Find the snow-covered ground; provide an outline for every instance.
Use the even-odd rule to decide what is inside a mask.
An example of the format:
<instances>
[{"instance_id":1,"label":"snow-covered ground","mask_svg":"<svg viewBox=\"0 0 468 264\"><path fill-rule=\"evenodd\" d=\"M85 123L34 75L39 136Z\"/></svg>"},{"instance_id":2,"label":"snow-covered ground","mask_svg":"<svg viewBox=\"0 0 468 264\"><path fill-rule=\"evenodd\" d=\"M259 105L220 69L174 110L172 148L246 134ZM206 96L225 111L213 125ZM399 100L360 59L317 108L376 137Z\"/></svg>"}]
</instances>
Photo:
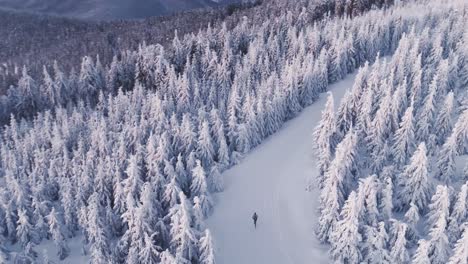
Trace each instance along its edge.
<instances>
[{"instance_id":1,"label":"snow-covered ground","mask_svg":"<svg viewBox=\"0 0 468 264\"><path fill-rule=\"evenodd\" d=\"M327 247L319 243L314 234L314 229L317 219L316 210L319 192L314 186L309 192L305 190L308 182L314 178L317 172L312 149L312 131L320 119L326 96L322 95L320 99L308 108L304 109L298 117L286 123L282 129L268 139L246 156L242 162L223 174L226 184L225 191L217 195L217 204L213 214L207 221L207 227L210 228L214 237L218 262L223 264L254 263L282 264L295 263L328 263ZM330 90L334 94L335 102L339 102L346 89L352 87L356 74L351 74L345 79L331 86ZM259 216L258 225L255 230L252 217L255 210Z\"/></svg>"}]
</instances>

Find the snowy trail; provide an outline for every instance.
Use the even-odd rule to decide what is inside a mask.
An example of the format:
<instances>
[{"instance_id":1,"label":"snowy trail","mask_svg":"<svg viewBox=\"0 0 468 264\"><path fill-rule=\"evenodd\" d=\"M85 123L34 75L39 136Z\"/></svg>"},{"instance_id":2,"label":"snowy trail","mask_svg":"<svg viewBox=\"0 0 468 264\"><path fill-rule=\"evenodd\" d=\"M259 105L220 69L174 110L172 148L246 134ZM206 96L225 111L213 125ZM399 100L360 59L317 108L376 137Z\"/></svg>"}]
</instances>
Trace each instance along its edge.
<instances>
[{"instance_id":1,"label":"snowy trail","mask_svg":"<svg viewBox=\"0 0 468 264\"><path fill-rule=\"evenodd\" d=\"M312 151L312 132L318 122L327 97L323 93L320 99L310 106L302 111L300 115L285 124L282 129L266 140L244 158L242 162L223 174L226 184L225 191L217 195L217 203L213 215L207 219L207 226L214 236L218 263L226 264L263 263L274 264L328 263L327 248L319 243L314 234L314 228L317 220L316 209L319 192L314 188L308 193L305 189L308 180L314 177L317 172ZM356 74L352 73L339 83L329 86L335 98L335 104L340 101L346 90L352 86ZM255 210L259 216L257 230L253 227L252 215Z\"/></svg>"}]
</instances>

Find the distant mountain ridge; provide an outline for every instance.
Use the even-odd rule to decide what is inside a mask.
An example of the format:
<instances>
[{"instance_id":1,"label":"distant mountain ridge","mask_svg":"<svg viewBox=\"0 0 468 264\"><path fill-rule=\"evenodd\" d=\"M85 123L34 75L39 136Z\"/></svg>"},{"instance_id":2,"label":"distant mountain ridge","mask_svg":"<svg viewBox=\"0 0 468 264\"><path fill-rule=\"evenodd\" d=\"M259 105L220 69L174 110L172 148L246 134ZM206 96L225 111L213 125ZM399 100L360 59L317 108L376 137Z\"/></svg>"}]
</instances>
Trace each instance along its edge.
<instances>
[{"instance_id":1,"label":"distant mountain ridge","mask_svg":"<svg viewBox=\"0 0 468 264\"><path fill-rule=\"evenodd\" d=\"M197 8L214 7L237 1L233 0L0 0L0 7L24 11L33 12L85 19L100 20L123 19L135 19L153 16L165 15L173 13Z\"/></svg>"}]
</instances>

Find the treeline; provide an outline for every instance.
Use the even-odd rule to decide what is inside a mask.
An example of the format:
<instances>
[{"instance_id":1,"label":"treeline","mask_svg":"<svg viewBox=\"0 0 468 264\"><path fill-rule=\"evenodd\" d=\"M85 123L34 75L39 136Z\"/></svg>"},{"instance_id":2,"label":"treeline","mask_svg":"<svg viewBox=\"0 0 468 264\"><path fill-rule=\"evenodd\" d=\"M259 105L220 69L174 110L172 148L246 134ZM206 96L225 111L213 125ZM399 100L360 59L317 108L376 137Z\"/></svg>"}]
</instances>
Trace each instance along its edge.
<instances>
[{"instance_id":1,"label":"treeline","mask_svg":"<svg viewBox=\"0 0 468 264\"><path fill-rule=\"evenodd\" d=\"M11 86L16 84L22 73L22 65L27 65L29 74L36 79L41 77L45 65L50 71L53 67L53 62L57 61L62 71L67 72L73 69L77 70L82 57L99 55L103 65L110 65L114 56L121 56L129 50L134 52L141 43L153 44L157 43L169 48L176 30L182 36L192 33L196 35L199 30L204 30L210 25L214 27L220 27L223 22L230 30L239 24L244 16L248 17L253 23L260 24L279 15L285 10L289 10L296 15L300 14L302 8L306 8L309 22L319 19L328 14L333 16L336 9L353 10L352 14L358 14L376 7L381 7L392 3L381 0L358 1L360 2L341 1L335 6L335 1L329 1L317 3L312 1L294 1L276 0L272 1L251 1L215 9L189 11L169 16L149 18L142 20L103 22L89 22L58 17L35 15L10 11L0 10L0 35L5 37L0 38L0 96ZM344 13L337 11L340 16Z\"/></svg>"},{"instance_id":2,"label":"treeline","mask_svg":"<svg viewBox=\"0 0 468 264\"><path fill-rule=\"evenodd\" d=\"M320 124L314 134L320 176L317 183L321 190L317 235L322 242L330 244L330 256L334 262L345 263L467 263L468 237L468 112L468 38L466 4L438 4L427 2L428 7L419 7L422 23L413 27L409 33L404 35L392 60L378 59L373 66L366 65L360 70L353 87L349 89L335 112L333 99L330 95Z\"/></svg>"},{"instance_id":3,"label":"treeline","mask_svg":"<svg viewBox=\"0 0 468 264\"><path fill-rule=\"evenodd\" d=\"M243 155L281 127L285 121L294 117L303 108L316 100L320 92L378 54L392 54L404 32L409 32L412 26L425 22L415 17L400 18L399 12L373 11L355 19L329 18L311 23L307 8L295 8L301 12L283 11L280 16L262 23L249 22L246 17L230 31L225 24L179 38L175 37L169 50L159 45L141 45L137 51L115 56L110 66L103 66L98 59L84 57L79 71L65 74L57 65L52 72L45 68L43 81L37 83L24 68L18 86L10 89L2 99L2 118L10 120L3 132L0 144L0 170L2 178L0 204L0 226L3 245L1 257L33 261L35 257L34 246L49 238L55 242L60 260L68 256L67 238L82 236L83 252L90 255L91 263L214 263L211 235L203 228L203 218L209 214L212 207L211 192L222 190L221 171L237 163ZM23 250L19 255L8 254L9 245L18 243Z\"/></svg>"}]
</instances>

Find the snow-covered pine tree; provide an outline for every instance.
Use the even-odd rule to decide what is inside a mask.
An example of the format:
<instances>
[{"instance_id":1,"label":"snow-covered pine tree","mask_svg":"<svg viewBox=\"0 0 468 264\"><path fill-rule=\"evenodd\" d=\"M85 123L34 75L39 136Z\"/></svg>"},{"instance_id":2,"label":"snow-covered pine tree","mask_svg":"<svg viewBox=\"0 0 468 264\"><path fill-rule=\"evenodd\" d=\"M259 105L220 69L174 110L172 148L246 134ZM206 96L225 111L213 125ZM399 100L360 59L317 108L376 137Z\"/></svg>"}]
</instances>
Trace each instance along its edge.
<instances>
[{"instance_id":1,"label":"snow-covered pine tree","mask_svg":"<svg viewBox=\"0 0 468 264\"><path fill-rule=\"evenodd\" d=\"M431 202L428 207L429 211L427 216L427 220L429 228L432 228L438 222L439 218L443 218L447 221L449 216L450 200L448 188L447 186L438 185L434 194L431 199Z\"/></svg>"},{"instance_id":2,"label":"snow-covered pine tree","mask_svg":"<svg viewBox=\"0 0 468 264\"><path fill-rule=\"evenodd\" d=\"M323 242L328 242L332 228L338 219L339 213L339 209L344 202L346 194L345 186L349 186L348 184L354 177L352 174L355 166L354 161L355 155L356 137L355 132L351 129L342 141L337 146L335 158L331 163L327 171L324 176L325 180L320 196L320 215L316 232L319 239Z\"/></svg>"},{"instance_id":3,"label":"snow-covered pine tree","mask_svg":"<svg viewBox=\"0 0 468 264\"><path fill-rule=\"evenodd\" d=\"M200 263L209 264L215 264L216 262L215 258L213 240L210 231L206 229L203 235L200 239L199 244L199 248L200 252L199 261Z\"/></svg>"},{"instance_id":4,"label":"snow-covered pine tree","mask_svg":"<svg viewBox=\"0 0 468 264\"><path fill-rule=\"evenodd\" d=\"M452 123L452 118L454 106L454 94L452 90L446 95L443 106L439 111L438 115L436 116L434 128L434 133L437 137L437 144L442 145L444 141L447 137L452 129L453 124Z\"/></svg>"},{"instance_id":5,"label":"snow-covered pine tree","mask_svg":"<svg viewBox=\"0 0 468 264\"><path fill-rule=\"evenodd\" d=\"M193 197L198 196L200 203L204 216L207 216L211 210L213 206L213 202L212 201L211 196L208 191L207 181L205 172L199 160L197 160L197 166L193 169L192 174L193 178L191 188L191 194Z\"/></svg>"},{"instance_id":6,"label":"snow-covered pine tree","mask_svg":"<svg viewBox=\"0 0 468 264\"><path fill-rule=\"evenodd\" d=\"M107 228L109 228L104 221L105 217L105 211L102 205L99 201L98 193L93 193L90 198L87 210L86 225L86 233L90 244L91 258L91 263L96 264L103 264L109 262L110 258L110 253Z\"/></svg>"},{"instance_id":7,"label":"snow-covered pine tree","mask_svg":"<svg viewBox=\"0 0 468 264\"><path fill-rule=\"evenodd\" d=\"M353 190L346 201L340 214L340 219L334 226L330 236L331 247L330 254L333 261L341 263L359 263L362 259L361 253L359 249L359 245L362 239L362 235L358 232L360 228L359 223L359 204L357 195Z\"/></svg>"},{"instance_id":8,"label":"snow-covered pine tree","mask_svg":"<svg viewBox=\"0 0 468 264\"><path fill-rule=\"evenodd\" d=\"M439 263L437 264L445 263L450 255L450 246L447 235L446 236L445 230L447 225L445 217L443 215L437 219L437 221L434 225L429 232L430 254L431 263Z\"/></svg>"},{"instance_id":9,"label":"snow-covered pine tree","mask_svg":"<svg viewBox=\"0 0 468 264\"><path fill-rule=\"evenodd\" d=\"M409 260L409 254L407 248L407 241L406 237L407 229L407 225L397 220L392 220L391 230L390 235L390 241L389 245L390 251L390 256L394 264L395 263L407 263Z\"/></svg>"},{"instance_id":10,"label":"snow-covered pine tree","mask_svg":"<svg viewBox=\"0 0 468 264\"><path fill-rule=\"evenodd\" d=\"M420 217L420 213L419 215L420 209L413 203L411 203L409 208L407 212L406 212L404 216L406 221L408 224L411 233L416 234L417 232L417 227Z\"/></svg>"},{"instance_id":11,"label":"snow-covered pine tree","mask_svg":"<svg viewBox=\"0 0 468 264\"><path fill-rule=\"evenodd\" d=\"M381 212L384 219L389 219L392 217L393 205L393 187L392 178L388 176L384 178L381 189L381 196L379 208Z\"/></svg>"},{"instance_id":12,"label":"snow-covered pine tree","mask_svg":"<svg viewBox=\"0 0 468 264\"><path fill-rule=\"evenodd\" d=\"M202 163L205 168L210 168L213 161L214 154L213 141L211 137L209 124L207 120L204 120L201 124L199 133L198 142L198 156Z\"/></svg>"},{"instance_id":13,"label":"snow-covered pine tree","mask_svg":"<svg viewBox=\"0 0 468 264\"><path fill-rule=\"evenodd\" d=\"M149 235L150 234L146 233L144 235L144 246L141 250L139 257L139 259L140 263L144 263L153 264L159 263L159 252L160 248L154 244L154 237Z\"/></svg>"},{"instance_id":14,"label":"snow-covered pine tree","mask_svg":"<svg viewBox=\"0 0 468 264\"><path fill-rule=\"evenodd\" d=\"M328 168L331 162L333 155L332 151L335 147L334 136L335 127L334 108L334 104L333 97L332 93L328 93L327 101L324 109L322 112L322 117L320 122L318 126L316 127L313 135L315 151L316 151L317 161L319 171L319 175L317 181L318 186L322 188L324 183L324 175Z\"/></svg>"},{"instance_id":15,"label":"snow-covered pine tree","mask_svg":"<svg viewBox=\"0 0 468 264\"><path fill-rule=\"evenodd\" d=\"M378 205L378 199L379 183L376 175L372 175L364 179L360 179L358 189L358 206L360 209L359 222L371 226L376 226L378 223L379 214Z\"/></svg>"},{"instance_id":16,"label":"snow-covered pine tree","mask_svg":"<svg viewBox=\"0 0 468 264\"><path fill-rule=\"evenodd\" d=\"M406 210L412 203L420 209L424 209L429 199L430 186L429 177L427 152L425 144L424 142L419 144L418 148L413 154L408 165L404 169L398 180L398 184L399 190L398 194L395 198L398 210Z\"/></svg>"},{"instance_id":17,"label":"snow-covered pine tree","mask_svg":"<svg viewBox=\"0 0 468 264\"><path fill-rule=\"evenodd\" d=\"M465 222L463 229L464 227L464 230L462 234L460 239L456 242L453 255L450 258L448 262L450 264L463 264L468 262L468 226Z\"/></svg>"},{"instance_id":18,"label":"snow-covered pine tree","mask_svg":"<svg viewBox=\"0 0 468 264\"><path fill-rule=\"evenodd\" d=\"M388 235L386 231L384 222L379 222L378 227L365 226L364 230L365 230L362 248L363 256L363 263L371 263L388 264L392 263L392 259L390 258L388 249L387 248Z\"/></svg>"},{"instance_id":19,"label":"snow-covered pine tree","mask_svg":"<svg viewBox=\"0 0 468 264\"><path fill-rule=\"evenodd\" d=\"M16 235L23 248L29 243L32 241L37 241L37 238L35 238L36 234L33 226L30 221L30 219L26 211L22 209L18 209L18 218L16 230Z\"/></svg>"},{"instance_id":20,"label":"snow-covered pine tree","mask_svg":"<svg viewBox=\"0 0 468 264\"><path fill-rule=\"evenodd\" d=\"M411 263L414 264L431 264L431 259L429 258L430 252L430 245L429 241L422 239L418 241L418 247L414 255Z\"/></svg>"},{"instance_id":21,"label":"snow-covered pine tree","mask_svg":"<svg viewBox=\"0 0 468 264\"><path fill-rule=\"evenodd\" d=\"M420 141L424 141L428 140L429 136L433 131L434 123L436 98L437 86L438 80L436 75L429 86L429 92L425 98L424 102L419 111L417 115L416 132L416 138ZM429 153L432 153L433 149L428 149Z\"/></svg>"},{"instance_id":22,"label":"snow-covered pine tree","mask_svg":"<svg viewBox=\"0 0 468 264\"><path fill-rule=\"evenodd\" d=\"M164 206L168 209L173 207L177 204L178 200L179 193L182 191L176 181L176 177L173 177L168 184L164 187L164 191L162 197L162 201Z\"/></svg>"},{"instance_id":23,"label":"snow-covered pine tree","mask_svg":"<svg viewBox=\"0 0 468 264\"><path fill-rule=\"evenodd\" d=\"M461 231L461 226L468 218L468 181L462 185L458 194L456 197L455 202L453 206L450 214L448 227L447 232L450 241L453 242L457 240L460 235Z\"/></svg>"},{"instance_id":24,"label":"snow-covered pine tree","mask_svg":"<svg viewBox=\"0 0 468 264\"><path fill-rule=\"evenodd\" d=\"M171 226L170 230L171 242L171 247L176 254L176 258L177 258L181 261L187 262L191 262L196 257L197 247L196 248L197 239L196 235L194 231L191 226L192 216L190 201L188 201L185 195L180 191L179 196L180 203L173 207L170 211Z\"/></svg>"},{"instance_id":25,"label":"snow-covered pine tree","mask_svg":"<svg viewBox=\"0 0 468 264\"><path fill-rule=\"evenodd\" d=\"M413 123L413 105L407 108L401 121L399 127L395 133L394 137L394 141L392 149L392 155L395 161L399 165L407 164L406 163L410 156L413 152L415 148L414 124Z\"/></svg>"},{"instance_id":26,"label":"snow-covered pine tree","mask_svg":"<svg viewBox=\"0 0 468 264\"><path fill-rule=\"evenodd\" d=\"M218 163L214 163L212 167L211 166L210 175L209 177L210 181L211 191L216 192L220 192L224 190L224 183L223 176L221 175Z\"/></svg>"},{"instance_id":27,"label":"snow-covered pine tree","mask_svg":"<svg viewBox=\"0 0 468 264\"><path fill-rule=\"evenodd\" d=\"M138 201L140 196L140 189L143 184L141 166L137 155L131 155L128 161L128 166L125 172L127 177L124 181L124 187L123 192L125 196L128 200L129 195L134 201Z\"/></svg>"},{"instance_id":28,"label":"snow-covered pine tree","mask_svg":"<svg viewBox=\"0 0 468 264\"><path fill-rule=\"evenodd\" d=\"M55 209L56 208L52 208L51 211L47 217L47 220L49 224L49 231L52 238L57 248L58 252L58 256L60 260L62 260L66 258L69 254L69 249L64 237L63 232L63 224L60 219L58 214Z\"/></svg>"},{"instance_id":29,"label":"snow-covered pine tree","mask_svg":"<svg viewBox=\"0 0 468 264\"><path fill-rule=\"evenodd\" d=\"M435 176L440 180L446 183L450 182L456 179L456 168L455 159L458 155L457 147L457 141L456 134L452 133L447 139L440 149L438 156L437 163L437 168Z\"/></svg>"}]
</instances>

